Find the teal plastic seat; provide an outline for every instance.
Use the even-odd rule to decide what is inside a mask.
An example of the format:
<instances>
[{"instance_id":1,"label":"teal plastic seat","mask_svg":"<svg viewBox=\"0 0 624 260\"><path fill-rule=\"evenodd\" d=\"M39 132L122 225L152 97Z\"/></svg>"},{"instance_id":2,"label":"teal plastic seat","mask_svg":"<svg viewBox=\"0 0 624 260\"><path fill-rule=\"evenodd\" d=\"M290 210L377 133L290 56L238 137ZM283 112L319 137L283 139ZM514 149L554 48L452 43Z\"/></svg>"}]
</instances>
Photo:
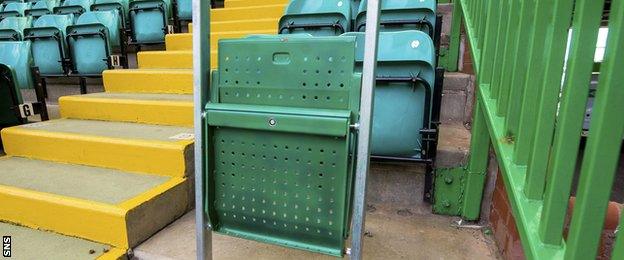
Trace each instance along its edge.
<instances>
[{"instance_id":1,"label":"teal plastic seat","mask_svg":"<svg viewBox=\"0 0 624 260\"><path fill-rule=\"evenodd\" d=\"M437 5L436 0L393 0L391 1L381 1L380 19L381 31L398 31L414 29L426 32L430 37L434 37L436 21L436 11ZM355 21L354 31L364 31L366 24L366 18L367 0L362 0L360 6L358 14Z\"/></svg>"},{"instance_id":2,"label":"teal plastic seat","mask_svg":"<svg viewBox=\"0 0 624 260\"><path fill-rule=\"evenodd\" d=\"M89 11L91 6L92 5L94 0L64 0L60 6L53 8L54 14L72 14L74 15L74 19L78 19L82 14Z\"/></svg>"},{"instance_id":3,"label":"teal plastic seat","mask_svg":"<svg viewBox=\"0 0 624 260\"><path fill-rule=\"evenodd\" d=\"M91 7L91 11L105 11L114 10L118 12L120 17L122 21L123 28L126 28L129 14L129 0L95 0Z\"/></svg>"},{"instance_id":4,"label":"teal plastic seat","mask_svg":"<svg viewBox=\"0 0 624 260\"><path fill-rule=\"evenodd\" d=\"M20 89L30 89L34 88L32 70L33 60L31 52L31 43L27 41L16 41L12 42L0 42L0 64L5 65L15 72L15 86Z\"/></svg>"},{"instance_id":5,"label":"teal plastic seat","mask_svg":"<svg viewBox=\"0 0 624 260\"><path fill-rule=\"evenodd\" d=\"M67 31L67 36L68 52L71 58L73 67L72 74L87 75L99 75L105 70L110 69L111 67L109 58L115 48L119 48L121 45L120 39L121 21L118 11L100 11L88 12L80 16L75 25L68 26Z\"/></svg>"},{"instance_id":6,"label":"teal plastic seat","mask_svg":"<svg viewBox=\"0 0 624 260\"><path fill-rule=\"evenodd\" d=\"M210 101L206 106L206 133L205 142L207 150L206 180L208 180L205 209L214 231L227 235L336 256L343 256L349 228L354 167L353 156L357 139L350 125L358 122L361 79L361 74L355 72L355 37L317 37L298 35L278 35L223 40L219 41L219 69L213 73Z\"/></svg>"},{"instance_id":7,"label":"teal plastic seat","mask_svg":"<svg viewBox=\"0 0 624 260\"><path fill-rule=\"evenodd\" d=\"M130 0L129 16L132 44L156 44L163 43L168 30L167 28L172 15L172 7L170 0Z\"/></svg>"},{"instance_id":8,"label":"teal plastic seat","mask_svg":"<svg viewBox=\"0 0 624 260\"><path fill-rule=\"evenodd\" d=\"M41 75L48 76L62 75L67 74L68 70L63 62L69 57L66 56L67 48L65 39L67 26L73 25L74 17L70 14L68 15L43 15L33 24L33 28L25 29L25 35L24 40L32 41L32 52L35 66L39 68Z\"/></svg>"},{"instance_id":9,"label":"teal plastic seat","mask_svg":"<svg viewBox=\"0 0 624 260\"><path fill-rule=\"evenodd\" d=\"M177 0L175 1L176 5L176 10L178 19L184 21L191 21L192 19L192 0Z\"/></svg>"},{"instance_id":10,"label":"teal plastic seat","mask_svg":"<svg viewBox=\"0 0 624 260\"><path fill-rule=\"evenodd\" d=\"M29 9L31 7L32 3L28 2L24 3L11 2L11 3L6 4L4 8L0 14L0 20L4 19L8 17L21 17L25 15L25 10Z\"/></svg>"},{"instance_id":11,"label":"teal plastic seat","mask_svg":"<svg viewBox=\"0 0 624 260\"><path fill-rule=\"evenodd\" d=\"M307 33L316 36L337 36L346 32L350 31L351 25L351 4L350 0L318 0L314 1L300 0L293 0L289 4L284 16L279 20L279 34Z\"/></svg>"},{"instance_id":12,"label":"teal plastic seat","mask_svg":"<svg viewBox=\"0 0 624 260\"><path fill-rule=\"evenodd\" d=\"M353 25L358 14L360 6L362 0L351 0L351 17L352 25ZM351 29L353 29L352 27Z\"/></svg>"},{"instance_id":13,"label":"teal plastic seat","mask_svg":"<svg viewBox=\"0 0 624 260\"><path fill-rule=\"evenodd\" d=\"M419 159L423 157L424 150L421 130L431 129L431 122L433 99L435 91L435 50L434 45L430 37L421 31L412 30L399 32L381 32L379 36L377 75L377 84L375 88L372 140L372 147L371 154L377 156ZM364 57L364 33L360 32L343 34L346 36L357 36L357 50L356 61L361 70Z\"/></svg>"},{"instance_id":14,"label":"teal plastic seat","mask_svg":"<svg viewBox=\"0 0 624 260\"><path fill-rule=\"evenodd\" d=\"M19 41L23 40L24 29L31 27L32 23L32 17L8 17L0 21L0 41Z\"/></svg>"},{"instance_id":15,"label":"teal plastic seat","mask_svg":"<svg viewBox=\"0 0 624 260\"><path fill-rule=\"evenodd\" d=\"M25 10L25 15L28 16L32 16L35 20L43 15L50 14L52 14L54 8L59 6L61 1L59 0L39 0L33 4L29 9Z\"/></svg>"}]
</instances>

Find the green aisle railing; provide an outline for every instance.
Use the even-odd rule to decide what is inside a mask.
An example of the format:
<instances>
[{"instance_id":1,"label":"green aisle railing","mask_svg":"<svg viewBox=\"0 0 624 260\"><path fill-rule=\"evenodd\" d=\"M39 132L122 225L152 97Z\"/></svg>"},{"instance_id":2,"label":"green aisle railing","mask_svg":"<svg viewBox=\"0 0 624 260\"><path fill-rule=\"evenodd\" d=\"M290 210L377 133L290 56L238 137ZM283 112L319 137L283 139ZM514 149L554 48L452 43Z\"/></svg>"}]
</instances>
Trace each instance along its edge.
<instances>
[{"instance_id":1,"label":"green aisle railing","mask_svg":"<svg viewBox=\"0 0 624 260\"><path fill-rule=\"evenodd\" d=\"M624 0L612 1L608 23L602 21L605 0L459 0L472 50L478 84L477 101L474 118L471 158L465 172L464 203L460 215L468 219L478 219L489 148L493 146L510 201L526 255L530 259L592 259L596 257L615 173L618 165L624 132L624 72ZM594 60L598 30L608 24L609 34L605 57L600 69L599 83L594 103L593 115L584 153L579 157L579 149ZM576 201L567 236L562 235L577 165L581 165ZM618 237L611 259L624 259L624 238Z\"/></svg>"}]
</instances>

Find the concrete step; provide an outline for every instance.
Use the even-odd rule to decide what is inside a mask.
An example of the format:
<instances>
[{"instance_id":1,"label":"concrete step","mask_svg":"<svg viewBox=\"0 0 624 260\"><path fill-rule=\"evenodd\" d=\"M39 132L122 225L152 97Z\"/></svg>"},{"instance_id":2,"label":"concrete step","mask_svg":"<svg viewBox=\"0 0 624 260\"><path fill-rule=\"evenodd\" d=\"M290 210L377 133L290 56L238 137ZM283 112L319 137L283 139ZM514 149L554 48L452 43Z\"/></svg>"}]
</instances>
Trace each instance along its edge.
<instances>
[{"instance_id":1,"label":"concrete step","mask_svg":"<svg viewBox=\"0 0 624 260\"><path fill-rule=\"evenodd\" d=\"M137 172L180 177L188 176L192 171L193 129L185 127L151 125L131 123L67 119L59 119L2 129L2 136L5 152L8 155L60 162L108 168L131 172Z\"/></svg>"},{"instance_id":2,"label":"concrete step","mask_svg":"<svg viewBox=\"0 0 624 260\"><path fill-rule=\"evenodd\" d=\"M156 94L134 93L97 93L92 94L73 96L65 96L60 99L61 115L64 118L96 120L126 122L163 125L193 127L193 96L188 94Z\"/></svg>"},{"instance_id":3,"label":"concrete step","mask_svg":"<svg viewBox=\"0 0 624 260\"><path fill-rule=\"evenodd\" d=\"M225 8L246 7L256 6L269 5L276 5L280 4L285 5L289 3L289 0L265 0L261 1L253 0L226 0L224 4Z\"/></svg>"},{"instance_id":4,"label":"concrete step","mask_svg":"<svg viewBox=\"0 0 624 260\"><path fill-rule=\"evenodd\" d=\"M86 239L124 249L134 247L186 212L189 207L189 186L186 178L131 173L115 170L59 163L10 156L0 158L0 199L3 205L0 209L0 220L34 228L53 231L65 235Z\"/></svg>"},{"instance_id":5,"label":"concrete step","mask_svg":"<svg viewBox=\"0 0 624 260\"><path fill-rule=\"evenodd\" d=\"M240 38L244 37L248 35L257 34L276 34L278 30L274 29L267 29L263 30L257 30L235 31L227 32L211 33L211 50L215 52L218 46L218 41L222 39L227 39ZM183 33L179 34L170 34L166 36L165 40L166 44L166 48L168 51L185 50L192 50L192 33Z\"/></svg>"},{"instance_id":6,"label":"concrete step","mask_svg":"<svg viewBox=\"0 0 624 260\"><path fill-rule=\"evenodd\" d=\"M159 93L182 94L193 94L193 71L190 69L128 69L126 70L112 70L104 71L103 76L104 87L107 92L143 93Z\"/></svg>"},{"instance_id":7,"label":"concrete step","mask_svg":"<svg viewBox=\"0 0 624 260\"><path fill-rule=\"evenodd\" d=\"M4 236L10 236L12 240L11 247L11 257L15 259L122 259L126 257L126 250L116 248L103 244L77 238L20 226L4 223L0 223L0 233Z\"/></svg>"},{"instance_id":8,"label":"concrete step","mask_svg":"<svg viewBox=\"0 0 624 260\"><path fill-rule=\"evenodd\" d=\"M242 7L228 8L211 9L211 21L216 22L228 21L243 20L248 19L253 16L254 19L277 18L281 17L284 13L286 6L285 4L277 4L273 5L249 6Z\"/></svg>"}]
</instances>

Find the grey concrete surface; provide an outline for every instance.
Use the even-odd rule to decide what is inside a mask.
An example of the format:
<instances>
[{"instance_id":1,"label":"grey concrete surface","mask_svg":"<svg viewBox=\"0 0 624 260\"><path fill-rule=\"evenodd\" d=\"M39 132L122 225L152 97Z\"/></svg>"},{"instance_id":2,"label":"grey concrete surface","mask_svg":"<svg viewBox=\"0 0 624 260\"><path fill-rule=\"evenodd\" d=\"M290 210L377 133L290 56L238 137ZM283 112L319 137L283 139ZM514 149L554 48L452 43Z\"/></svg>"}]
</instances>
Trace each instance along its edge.
<instances>
[{"instance_id":1,"label":"grey concrete surface","mask_svg":"<svg viewBox=\"0 0 624 260\"><path fill-rule=\"evenodd\" d=\"M413 208L397 207L371 204L368 209L366 226L367 234L364 241L364 259L443 259L447 260L460 259L499 259L491 239L480 231L471 229L458 229L451 226L453 218L424 213L420 207ZM134 249L134 260L195 259L194 211L187 214L138 247ZM213 256L215 260L228 259L335 259L335 258L308 252L302 251L215 234L213 234Z\"/></svg>"},{"instance_id":2,"label":"grey concrete surface","mask_svg":"<svg viewBox=\"0 0 624 260\"><path fill-rule=\"evenodd\" d=\"M474 87L474 81L472 75L461 73L453 73L447 72L445 75L442 97L441 112L441 122L449 124L469 124L471 120L472 114Z\"/></svg>"}]
</instances>

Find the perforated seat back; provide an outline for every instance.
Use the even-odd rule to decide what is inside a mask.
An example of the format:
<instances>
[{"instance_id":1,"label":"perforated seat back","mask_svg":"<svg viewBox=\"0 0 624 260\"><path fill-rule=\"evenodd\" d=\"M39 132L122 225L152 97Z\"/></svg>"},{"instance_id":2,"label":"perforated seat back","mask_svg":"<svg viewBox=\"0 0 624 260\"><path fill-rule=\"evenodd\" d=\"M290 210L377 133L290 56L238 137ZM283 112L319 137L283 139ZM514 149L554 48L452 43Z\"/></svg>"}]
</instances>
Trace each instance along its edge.
<instances>
[{"instance_id":1,"label":"perforated seat back","mask_svg":"<svg viewBox=\"0 0 624 260\"><path fill-rule=\"evenodd\" d=\"M33 62L31 51L31 44L27 41L16 41L14 42L0 42L0 64L6 65L14 71L16 76L15 80L17 88L24 89L32 89L34 86L31 68L32 68Z\"/></svg>"},{"instance_id":2,"label":"perforated seat back","mask_svg":"<svg viewBox=\"0 0 624 260\"><path fill-rule=\"evenodd\" d=\"M351 154L355 140L349 126L358 118L361 75L354 72L355 42L354 37L314 37L301 35L259 36L233 40L222 40L219 44L219 68L213 75L214 82L210 102L206 107L208 160L207 169L209 184L207 195L207 209L214 231L239 237L337 256L342 256L348 229L348 216L352 191L353 166Z\"/></svg>"},{"instance_id":3,"label":"perforated seat back","mask_svg":"<svg viewBox=\"0 0 624 260\"><path fill-rule=\"evenodd\" d=\"M8 17L0 21L0 41L22 41L24 33L24 29L29 28L32 24L32 17Z\"/></svg>"},{"instance_id":4,"label":"perforated seat back","mask_svg":"<svg viewBox=\"0 0 624 260\"><path fill-rule=\"evenodd\" d=\"M65 58L66 48L65 36L67 27L73 24L74 19L72 15L54 15L53 14L40 16L34 23L32 28L25 29L25 40L30 40L32 43L32 52L35 65L38 67L42 75L59 75L65 72L61 61Z\"/></svg>"},{"instance_id":5,"label":"perforated seat back","mask_svg":"<svg viewBox=\"0 0 624 260\"><path fill-rule=\"evenodd\" d=\"M317 36L336 36L351 30L351 4L350 0L319 0L315 1L299 0L293 0L289 4L284 16L280 19L279 26L279 34L305 33Z\"/></svg>"},{"instance_id":6,"label":"perforated seat back","mask_svg":"<svg viewBox=\"0 0 624 260\"><path fill-rule=\"evenodd\" d=\"M59 6L60 4L60 0L40 0L36 2L29 8L30 9L25 10L25 15L30 16L34 17L32 18L37 18L43 15L50 14L52 14L54 8Z\"/></svg>"},{"instance_id":7,"label":"perforated seat back","mask_svg":"<svg viewBox=\"0 0 624 260\"><path fill-rule=\"evenodd\" d=\"M170 0L131 0L129 13L130 25L132 29L132 34L131 36L136 43L159 43L164 41L167 28L172 13Z\"/></svg>"},{"instance_id":8,"label":"perforated seat back","mask_svg":"<svg viewBox=\"0 0 624 260\"><path fill-rule=\"evenodd\" d=\"M421 30L426 32L433 38L435 30L437 5L436 0L394 0L390 1L381 1L380 20L380 31L399 31L413 29ZM366 24L366 18L367 0L362 0L360 6L358 14L355 20L354 31L364 31Z\"/></svg>"},{"instance_id":9,"label":"perforated seat back","mask_svg":"<svg viewBox=\"0 0 624 260\"><path fill-rule=\"evenodd\" d=\"M113 48L120 47L120 33L121 23L118 11L101 11L87 12L79 17L76 24L67 28L69 49L74 68L79 74L101 74L104 70L109 69L108 58L112 54ZM71 37L75 35L78 37Z\"/></svg>"},{"instance_id":10,"label":"perforated seat back","mask_svg":"<svg viewBox=\"0 0 624 260\"><path fill-rule=\"evenodd\" d=\"M377 77L373 122L372 143L372 155L413 158L421 158L422 140L420 130L428 127L431 115L432 100L435 86L435 49L431 38L423 32L414 30L399 32L381 32L379 37ZM356 59L359 68L361 69L364 52L364 33L347 33L345 36L356 36L358 41Z\"/></svg>"},{"instance_id":11,"label":"perforated seat back","mask_svg":"<svg viewBox=\"0 0 624 260\"><path fill-rule=\"evenodd\" d=\"M4 8L0 14L0 20L1 20L8 17L20 17L24 16L25 12L25 10L29 9L31 7L32 3L29 2L25 3L12 2L7 4L6 4Z\"/></svg>"}]
</instances>

